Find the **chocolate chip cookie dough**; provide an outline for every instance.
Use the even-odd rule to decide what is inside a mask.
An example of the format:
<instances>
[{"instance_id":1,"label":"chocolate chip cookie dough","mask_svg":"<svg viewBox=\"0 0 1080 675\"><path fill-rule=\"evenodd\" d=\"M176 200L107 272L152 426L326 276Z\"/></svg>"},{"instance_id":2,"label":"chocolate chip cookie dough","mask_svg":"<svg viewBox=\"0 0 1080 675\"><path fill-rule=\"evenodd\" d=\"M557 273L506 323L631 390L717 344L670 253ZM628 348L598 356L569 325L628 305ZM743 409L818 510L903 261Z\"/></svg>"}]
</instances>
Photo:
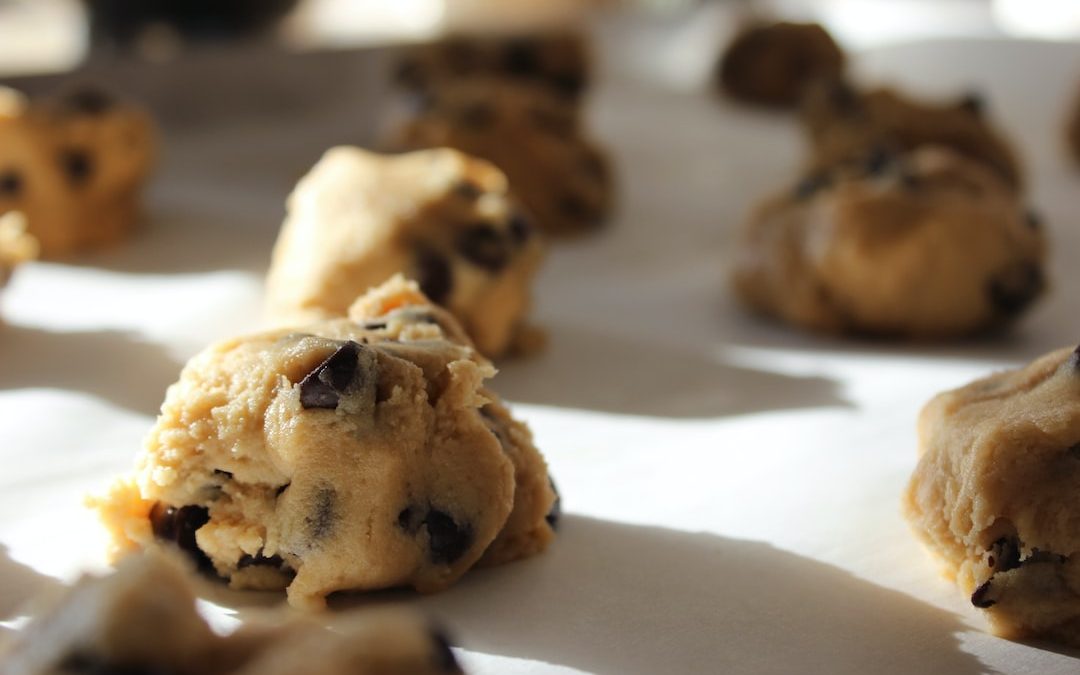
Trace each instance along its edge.
<instances>
[{"instance_id":1,"label":"chocolate chip cookie dough","mask_svg":"<svg viewBox=\"0 0 1080 675\"><path fill-rule=\"evenodd\" d=\"M544 88L559 97L575 102L581 97L588 85L590 65L586 40L582 34L568 30L552 32L499 36L470 36L458 35L410 49L401 58L395 77L396 82L403 87L422 93L431 91L446 82L474 77L493 77Z\"/></svg>"},{"instance_id":2,"label":"chocolate chip cookie dough","mask_svg":"<svg viewBox=\"0 0 1080 675\"><path fill-rule=\"evenodd\" d=\"M159 554L126 558L113 575L99 578L85 576L0 651L3 672L9 675L57 675L64 673L203 675L268 675L306 673L313 675L434 675L462 673L443 633L419 617L401 610L364 611L345 618L334 632L297 617L246 625L229 636L218 637L196 611L194 590L181 566Z\"/></svg>"},{"instance_id":3,"label":"chocolate chip cookie dough","mask_svg":"<svg viewBox=\"0 0 1080 675\"><path fill-rule=\"evenodd\" d=\"M1042 637L1080 646L1080 465L1080 349L1065 348L1046 355L1022 369L996 374L936 397L923 409L919 421L919 461L904 498L904 511L917 535L939 558L975 607L984 610L996 635L1016 639Z\"/></svg>"},{"instance_id":4,"label":"chocolate chip cookie dough","mask_svg":"<svg viewBox=\"0 0 1080 675\"><path fill-rule=\"evenodd\" d=\"M26 232L26 223L25 218L21 213L12 211L0 216L0 288L5 285L18 265L38 257L38 242Z\"/></svg>"},{"instance_id":5,"label":"chocolate chip cookie dough","mask_svg":"<svg viewBox=\"0 0 1080 675\"><path fill-rule=\"evenodd\" d=\"M512 192L533 214L540 229L551 235L566 235L595 229L606 221L612 208L613 176L606 155L586 136L577 110L555 97L534 87L476 78L442 85L432 92L427 105L391 135L390 146L407 149L449 147L488 160L505 172Z\"/></svg>"},{"instance_id":6,"label":"chocolate chip cookie dough","mask_svg":"<svg viewBox=\"0 0 1080 675\"><path fill-rule=\"evenodd\" d=\"M805 88L809 83L821 78L839 78L844 71L846 59L845 54L825 29L817 23L755 23L738 33L722 55L716 69L715 78L721 89L732 98L750 103L781 108L792 108L797 104Z\"/></svg>"},{"instance_id":7,"label":"chocolate chip cookie dough","mask_svg":"<svg viewBox=\"0 0 1080 675\"><path fill-rule=\"evenodd\" d=\"M812 164L817 169L864 156L873 149L901 152L929 145L947 147L970 160L984 164L1016 189L1023 185L1023 173L1018 158L1009 143L990 121L984 100L979 95L969 94L951 102L935 103L915 100L888 88L860 91L841 80L817 84L808 90L801 107L802 122L812 145Z\"/></svg>"},{"instance_id":8,"label":"chocolate chip cookie dough","mask_svg":"<svg viewBox=\"0 0 1080 675\"><path fill-rule=\"evenodd\" d=\"M430 303L413 284L397 277L359 299L346 318L227 340L194 357L168 392L162 411L139 456L135 475L118 481L108 495L95 503L120 552L169 541L192 555L204 567L242 589L287 589L290 605L318 609L330 592L410 586L424 593L445 589L474 565L503 563L542 551L554 535L548 517L556 499L543 461L524 425L514 420L482 381L494 374L492 366L473 349L451 315Z\"/></svg>"},{"instance_id":9,"label":"chocolate chip cookie dough","mask_svg":"<svg viewBox=\"0 0 1080 675\"><path fill-rule=\"evenodd\" d=\"M29 233L39 241L42 257L55 258L120 240L135 227L139 213L140 192L155 159L155 136L149 117L142 110L115 101L97 90L80 90L55 99L29 103L10 90L0 95L0 213L16 209L26 215Z\"/></svg>"},{"instance_id":10,"label":"chocolate chip cookie dough","mask_svg":"<svg viewBox=\"0 0 1080 675\"><path fill-rule=\"evenodd\" d=\"M1023 313L1044 290L1044 238L1037 220L1029 217L1012 190L996 173L945 148L925 147L900 156L877 152L829 171L809 175L796 186L758 206L746 223L735 266L734 289L745 304L763 313L815 331L918 338L945 338L973 333L1010 322Z\"/></svg>"},{"instance_id":11,"label":"chocolate chip cookie dough","mask_svg":"<svg viewBox=\"0 0 1080 675\"><path fill-rule=\"evenodd\" d=\"M530 303L531 283L543 257L543 247L529 220L508 195L505 175L488 163L445 148L395 156L374 154L357 148L340 147L329 150L289 197L287 217L275 247L267 282L269 312L285 322L342 315L360 294L399 272L417 280L424 294L456 315L478 348L488 356L497 357L522 346L536 332L524 324Z\"/></svg>"}]
</instances>

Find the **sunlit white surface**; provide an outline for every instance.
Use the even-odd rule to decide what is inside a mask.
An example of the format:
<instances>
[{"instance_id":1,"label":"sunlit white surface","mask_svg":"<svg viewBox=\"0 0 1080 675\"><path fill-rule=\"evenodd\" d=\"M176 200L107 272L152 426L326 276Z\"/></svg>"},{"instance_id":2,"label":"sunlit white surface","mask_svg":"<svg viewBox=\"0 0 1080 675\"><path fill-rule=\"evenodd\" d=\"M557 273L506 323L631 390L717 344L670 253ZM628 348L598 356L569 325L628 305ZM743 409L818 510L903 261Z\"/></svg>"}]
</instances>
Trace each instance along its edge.
<instances>
[{"instance_id":1,"label":"sunlit white surface","mask_svg":"<svg viewBox=\"0 0 1080 675\"><path fill-rule=\"evenodd\" d=\"M1080 3L1073 0L992 0L994 18L1006 33L1020 37L1044 39L1074 39L1080 37Z\"/></svg>"}]
</instances>

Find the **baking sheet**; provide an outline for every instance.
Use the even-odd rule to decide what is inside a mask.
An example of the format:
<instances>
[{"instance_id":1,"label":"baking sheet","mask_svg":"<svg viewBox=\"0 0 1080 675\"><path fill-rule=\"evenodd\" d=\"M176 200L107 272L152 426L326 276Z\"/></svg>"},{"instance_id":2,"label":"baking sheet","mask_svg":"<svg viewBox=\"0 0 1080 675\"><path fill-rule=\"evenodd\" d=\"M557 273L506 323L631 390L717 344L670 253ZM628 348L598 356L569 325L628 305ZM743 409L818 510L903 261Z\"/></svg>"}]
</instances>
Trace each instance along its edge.
<instances>
[{"instance_id":1,"label":"baking sheet","mask_svg":"<svg viewBox=\"0 0 1080 675\"><path fill-rule=\"evenodd\" d=\"M699 25L623 25L599 27L604 73L590 100L590 123L613 153L620 177L620 213L601 235L554 246L536 288L536 317L551 332L550 350L535 359L504 363L493 384L531 425L562 492L566 513L558 539L544 556L499 568L473 571L456 587L432 597L393 592L337 600L336 611L373 603L404 602L432 612L450 626L472 673L745 673L1076 672L1075 651L994 639L966 599L940 577L899 516L898 499L915 460L914 418L933 393L1080 339L1074 294L1080 283L1077 174L1064 158L1059 128L1080 73L1080 55L1074 45L1009 41L944 41L875 49L856 56L859 73L931 93L976 87L989 95L991 113L1018 141L1031 172L1032 202L1044 213L1052 243L1052 292L1016 330L987 340L938 346L857 342L804 335L742 314L725 286L733 230L753 200L788 180L802 151L791 119L732 106L697 87L710 55L687 49L687 39L710 40ZM1 298L4 321L0 336L0 615L4 631L20 626L22 600L102 566L103 535L80 501L126 469L184 360L212 341L259 325L262 279L290 185L330 143L370 141L371 92L363 86L373 56L342 53L306 57L335 77L312 84L300 65L280 77L298 77L311 105L276 106L243 97L221 108L248 105L274 114L247 115L207 132L206 119L173 110L167 156L149 199L149 228L129 244L66 264L38 263L22 268ZM203 607L224 630L280 601L280 596L236 593L210 586ZM626 57L629 34L648 35L654 71ZM185 96L216 97L209 78ZM244 61L251 54L224 53L217 62ZM160 86L174 108L186 97Z\"/></svg>"}]
</instances>

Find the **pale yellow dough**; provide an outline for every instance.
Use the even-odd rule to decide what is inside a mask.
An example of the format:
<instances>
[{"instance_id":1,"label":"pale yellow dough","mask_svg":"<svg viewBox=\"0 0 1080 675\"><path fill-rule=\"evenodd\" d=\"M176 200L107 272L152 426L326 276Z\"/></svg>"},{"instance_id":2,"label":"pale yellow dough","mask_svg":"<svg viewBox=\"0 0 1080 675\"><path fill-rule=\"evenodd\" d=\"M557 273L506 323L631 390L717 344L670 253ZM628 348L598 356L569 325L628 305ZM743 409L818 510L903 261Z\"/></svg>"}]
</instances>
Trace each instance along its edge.
<instances>
[{"instance_id":1,"label":"pale yellow dough","mask_svg":"<svg viewBox=\"0 0 1080 675\"><path fill-rule=\"evenodd\" d=\"M1000 373L937 396L922 411L919 422L919 462L903 500L904 511L918 537L942 560L946 571L979 608L984 609L995 634L1016 639L1042 637L1080 646L1080 353L1067 348L1047 354L1021 370Z\"/></svg>"},{"instance_id":2,"label":"pale yellow dough","mask_svg":"<svg viewBox=\"0 0 1080 675\"><path fill-rule=\"evenodd\" d=\"M382 155L350 147L332 148L297 186L289 199L287 217L275 247L267 282L268 307L273 317L284 323L343 315L358 295L399 272L417 280L426 294L456 316L481 352L493 358L514 349L520 339L530 333L524 322L530 305L531 283L543 256L543 246L530 224L508 195L505 176L490 164L446 148L400 155Z\"/></svg>"}]
</instances>

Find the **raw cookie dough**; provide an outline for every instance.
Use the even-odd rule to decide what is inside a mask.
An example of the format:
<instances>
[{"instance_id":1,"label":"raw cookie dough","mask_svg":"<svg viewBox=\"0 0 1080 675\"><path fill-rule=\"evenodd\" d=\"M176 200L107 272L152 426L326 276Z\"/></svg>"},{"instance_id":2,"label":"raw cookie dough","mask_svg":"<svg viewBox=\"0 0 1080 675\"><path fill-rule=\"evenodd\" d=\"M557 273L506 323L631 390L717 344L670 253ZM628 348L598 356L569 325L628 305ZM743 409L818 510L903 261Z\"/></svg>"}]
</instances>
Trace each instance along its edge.
<instances>
[{"instance_id":1,"label":"raw cookie dough","mask_svg":"<svg viewBox=\"0 0 1080 675\"><path fill-rule=\"evenodd\" d=\"M587 86L590 71L587 45L583 35L569 31L501 36L454 36L410 49L402 57L394 78L400 85L421 93L430 91L445 82L473 77L494 77L542 87L560 97L573 101L580 98Z\"/></svg>"},{"instance_id":2,"label":"raw cookie dough","mask_svg":"<svg viewBox=\"0 0 1080 675\"><path fill-rule=\"evenodd\" d=\"M735 268L734 287L741 299L752 308L812 330L893 337L940 338L964 335L1001 325L1018 317L1043 292L1044 239L1038 221L1024 212L1014 192L992 171L945 148L926 147L904 155L873 153L862 161L806 177L796 187L760 205L746 223Z\"/></svg>"},{"instance_id":3,"label":"raw cookie dough","mask_svg":"<svg viewBox=\"0 0 1080 675\"><path fill-rule=\"evenodd\" d=\"M0 650L5 675L69 675L77 673L107 674L214 675L428 675L462 673L443 633L419 617L401 610L362 611L341 621L336 631L325 630L314 622L293 617L246 625L227 637L216 636L196 611L194 590L180 565L160 555L143 555L123 560L115 573L104 578L84 577Z\"/></svg>"},{"instance_id":4,"label":"raw cookie dough","mask_svg":"<svg viewBox=\"0 0 1080 675\"><path fill-rule=\"evenodd\" d=\"M923 409L919 421L919 462L904 498L904 511L919 538L943 561L946 571L971 598L972 605L985 610L995 634L1014 639L1042 637L1080 646L1080 388L1080 349L1065 348L1046 355L1021 370L999 373L937 396Z\"/></svg>"},{"instance_id":5,"label":"raw cookie dough","mask_svg":"<svg viewBox=\"0 0 1080 675\"><path fill-rule=\"evenodd\" d=\"M544 463L525 426L513 420L482 382L496 371L476 353L450 314L430 304L413 283L396 277L358 300L346 318L224 341L192 359L172 386L131 478L122 479L96 505L120 550L151 545L155 540L173 542L236 588L283 589L295 607L319 608L331 592L411 586L424 593L445 589L476 563L501 563L541 552L554 536L547 518L555 499Z\"/></svg>"},{"instance_id":6,"label":"raw cookie dough","mask_svg":"<svg viewBox=\"0 0 1080 675\"><path fill-rule=\"evenodd\" d=\"M794 108L808 83L820 78L839 78L844 71L846 58L844 53L825 29L817 23L781 23L756 24L741 30L723 53L717 67L715 77L722 90L734 99L761 105L785 108Z\"/></svg>"},{"instance_id":7,"label":"raw cookie dough","mask_svg":"<svg viewBox=\"0 0 1080 675\"><path fill-rule=\"evenodd\" d=\"M0 216L0 288L5 285L16 267L22 263L37 257L39 248L36 240L26 232L26 219L21 213L12 211Z\"/></svg>"},{"instance_id":8,"label":"raw cookie dough","mask_svg":"<svg viewBox=\"0 0 1080 675\"><path fill-rule=\"evenodd\" d=\"M488 163L445 148L394 156L380 155L347 146L330 149L289 197L287 217L274 250L267 282L269 312L285 322L344 315L351 303L365 291L399 272L416 279L425 295L455 314L482 353L493 358L523 346L519 343L533 332L524 323L530 302L530 285L543 257L543 246L528 220L508 196L505 175Z\"/></svg>"},{"instance_id":9,"label":"raw cookie dough","mask_svg":"<svg viewBox=\"0 0 1080 675\"><path fill-rule=\"evenodd\" d=\"M1019 188L1023 181L1020 163L1012 147L987 118L985 101L977 95L970 94L949 103L930 103L909 98L891 89L883 88L860 92L844 81L819 82L808 90L801 107L802 122L812 144L813 166L820 168L863 156L876 147L898 153L928 145L945 146L970 159L988 166L1010 185Z\"/></svg>"},{"instance_id":10,"label":"raw cookie dough","mask_svg":"<svg viewBox=\"0 0 1080 675\"><path fill-rule=\"evenodd\" d=\"M606 221L612 206L612 172L606 156L586 137L576 109L536 88L489 79L471 79L441 86L431 93L427 107L403 124L391 137L391 146L411 149L439 147L450 147L490 161L506 173L512 192L536 218L539 227L546 233L554 235L569 234L595 229Z\"/></svg>"},{"instance_id":11,"label":"raw cookie dough","mask_svg":"<svg viewBox=\"0 0 1080 675\"><path fill-rule=\"evenodd\" d=\"M29 104L9 89L0 96L0 213L18 209L26 215L29 233L39 241L42 257L55 258L123 239L138 221L140 190L151 169L155 153L155 136L150 119L142 110L116 102L96 90L79 90L58 98Z\"/></svg>"}]
</instances>

